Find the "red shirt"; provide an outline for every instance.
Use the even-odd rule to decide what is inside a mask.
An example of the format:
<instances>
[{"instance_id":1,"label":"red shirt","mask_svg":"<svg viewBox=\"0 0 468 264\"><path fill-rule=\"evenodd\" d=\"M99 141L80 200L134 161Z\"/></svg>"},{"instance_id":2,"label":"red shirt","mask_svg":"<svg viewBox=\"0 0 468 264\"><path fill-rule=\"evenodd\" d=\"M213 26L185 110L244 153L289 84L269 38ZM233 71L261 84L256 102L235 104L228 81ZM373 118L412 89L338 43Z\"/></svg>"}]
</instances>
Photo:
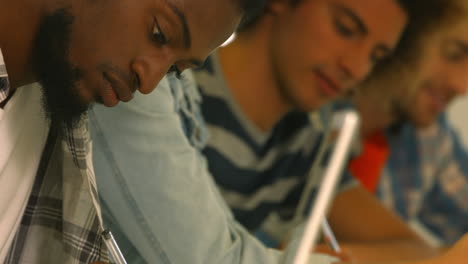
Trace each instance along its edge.
<instances>
[{"instance_id":1,"label":"red shirt","mask_svg":"<svg viewBox=\"0 0 468 264\"><path fill-rule=\"evenodd\" d=\"M383 132L378 132L364 140L363 147L363 152L357 157L351 160L349 168L354 177L360 181L364 188L373 193L376 191L380 176L388 158L389 150L389 145Z\"/></svg>"}]
</instances>

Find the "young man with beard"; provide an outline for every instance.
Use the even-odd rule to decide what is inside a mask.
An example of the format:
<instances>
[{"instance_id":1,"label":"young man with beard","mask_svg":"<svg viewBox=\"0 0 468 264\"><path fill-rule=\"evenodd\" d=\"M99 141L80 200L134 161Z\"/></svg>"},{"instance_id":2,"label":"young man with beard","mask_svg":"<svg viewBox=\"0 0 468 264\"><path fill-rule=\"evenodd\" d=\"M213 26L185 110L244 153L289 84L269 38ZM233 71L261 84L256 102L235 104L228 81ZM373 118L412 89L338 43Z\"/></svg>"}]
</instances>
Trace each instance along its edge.
<instances>
[{"instance_id":1,"label":"young man with beard","mask_svg":"<svg viewBox=\"0 0 468 264\"><path fill-rule=\"evenodd\" d=\"M152 262L179 263L281 263L282 256L280 252L264 247L249 235L244 228L238 225L216 189L204 161L197 148L203 146L205 138L202 120L199 119L198 106L200 99L194 87L168 87L159 89L149 97L138 96L131 102L117 106L116 112L97 105L91 112L91 129L94 141L94 162L101 199L103 203L104 219L112 229L127 258L136 263ZM290 42L292 37L300 37L314 28L313 36L324 38L324 53L334 58L335 52L339 54L339 67L332 66L333 72L348 88L363 78L372 66L368 59L376 60L385 55L394 47L406 22L406 14L397 1L391 0L378 1L377 5L370 1L310 1L297 4L297 10L280 1L275 1L279 20L269 27L270 32L284 26L279 32L284 33L291 30L289 38L278 37L275 41ZM390 24L368 27L369 16L374 20L389 11ZM349 6L366 13L364 28L353 12L349 13ZM348 27L344 27L343 23L348 24L358 33L346 41L339 39L348 35ZM299 42L291 42L303 46L303 50L297 50L295 58L307 55L301 52L311 49L309 45ZM310 263L330 263L330 259L314 255ZM317 75L319 86L328 91L330 84ZM262 57L255 53L249 55L249 63L262 61ZM255 85L248 92L250 97L259 87ZM242 67L233 67L238 71L249 72ZM157 254L162 250L166 250L163 258ZM397 224L403 234L408 230ZM175 77L171 77L171 84L177 84ZM340 42L334 47L327 47L336 41ZM325 90L322 97L328 97ZM343 60L342 55L350 55ZM356 52L351 56L351 50ZM320 100L315 105L321 104Z\"/></svg>"},{"instance_id":2,"label":"young man with beard","mask_svg":"<svg viewBox=\"0 0 468 264\"><path fill-rule=\"evenodd\" d=\"M91 159L89 135L86 126L86 110L95 101L111 107L121 101L130 101L136 89L142 93L150 93L167 71L180 71L200 64L213 49L224 41L234 30L246 8L251 8L255 1L215 0L180 0L58 1L54 0L38 1L2 1L0 3L0 227L0 263L88 263L108 260L108 253L101 236L103 229ZM41 85L27 85L37 82Z\"/></svg>"},{"instance_id":3,"label":"young man with beard","mask_svg":"<svg viewBox=\"0 0 468 264\"><path fill-rule=\"evenodd\" d=\"M358 178L365 183L367 189L378 196L385 205L392 209L414 226L417 230L435 240L437 244L450 245L468 232L468 158L465 148L448 122L444 113L447 106L458 96L465 94L468 86L468 5L465 1L457 1L458 8L449 21L421 37L410 48L411 53L401 56L400 61L393 61L389 69L384 70L368 81L356 96L355 100L363 121L362 134L365 144L364 153L352 162L351 169ZM377 164L372 172L366 168L368 163ZM394 69L405 69L400 71Z\"/></svg>"}]
</instances>

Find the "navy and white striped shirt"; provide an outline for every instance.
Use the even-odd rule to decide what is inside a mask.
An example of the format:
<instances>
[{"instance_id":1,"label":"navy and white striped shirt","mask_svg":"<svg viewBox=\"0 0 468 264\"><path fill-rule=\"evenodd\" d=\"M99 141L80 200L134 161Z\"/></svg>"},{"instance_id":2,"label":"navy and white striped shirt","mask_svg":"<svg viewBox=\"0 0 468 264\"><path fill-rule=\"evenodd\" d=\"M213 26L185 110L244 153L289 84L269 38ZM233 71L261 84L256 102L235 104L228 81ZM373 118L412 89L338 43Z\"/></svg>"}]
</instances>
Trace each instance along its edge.
<instances>
[{"instance_id":1,"label":"navy and white striped shirt","mask_svg":"<svg viewBox=\"0 0 468 264\"><path fill-rule=\"evenodd\" d=\"M210 57L203 69L196 72L195 76L203 97L202 106L202 111L210 133L210 138L207 146L203 151L207 158L210 171L238 221L251 231L255 231L261 227L268 216L275 212L284 222L290 220L293 216L309 171L316 157L324 135L323 130L312 124L307 113L295 111L289 113L268 132L263 132L252 123L242 111L240 107L234 100L224 79L216 53ZM352 177L344 177L341 188L355 183Z\"/></svg>"}]
</instances>

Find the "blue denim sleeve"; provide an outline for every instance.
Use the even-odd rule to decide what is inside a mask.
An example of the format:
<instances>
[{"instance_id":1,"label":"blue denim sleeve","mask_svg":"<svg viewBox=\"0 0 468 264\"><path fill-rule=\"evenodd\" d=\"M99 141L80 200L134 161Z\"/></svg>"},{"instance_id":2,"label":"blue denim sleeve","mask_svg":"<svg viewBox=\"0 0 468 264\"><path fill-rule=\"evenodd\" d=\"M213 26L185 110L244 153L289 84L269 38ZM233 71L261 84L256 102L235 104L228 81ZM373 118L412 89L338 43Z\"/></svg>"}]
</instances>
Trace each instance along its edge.
<instances>
[{"instance_id":1,"label":"blue denim sleeve","mask_svg":"<svg viewBox=\"0 0 468 264\"><path fill-rule=\"evenodd\" d=\"M439 130L438 137L440 148L437 157L439 160L435 175L436 182L430 192L426 193L426 203L421 210L420 217L425 224L448 244L454 243L468 231L468 157L464 146L453 128L443 115L438 122ZM423 176L428 176L424 174L424 163L421 169Z\"/></svg>"},{"instance_id":2,"label":"blue denim sleeve","mask_svg":"<svg viewBox=\"0 0 468 264\"><path fill-rule=\"evenodd\" d=\"M225 264L280 263L281 255L278 251L266 248L235 222L218 192L206 167L205 160L186 137L179 111L175 106L174 95L167 82L163 81L152 94L144 96L137 94L130 103L121 103L112 109L97 105L90 111L90 127L93 139L94 165L106 223L117 238L129 263L200 264L220 263ZM313 257L313 263L332 263L330 258L318 255Z\"/></svg>"}]
</instances>

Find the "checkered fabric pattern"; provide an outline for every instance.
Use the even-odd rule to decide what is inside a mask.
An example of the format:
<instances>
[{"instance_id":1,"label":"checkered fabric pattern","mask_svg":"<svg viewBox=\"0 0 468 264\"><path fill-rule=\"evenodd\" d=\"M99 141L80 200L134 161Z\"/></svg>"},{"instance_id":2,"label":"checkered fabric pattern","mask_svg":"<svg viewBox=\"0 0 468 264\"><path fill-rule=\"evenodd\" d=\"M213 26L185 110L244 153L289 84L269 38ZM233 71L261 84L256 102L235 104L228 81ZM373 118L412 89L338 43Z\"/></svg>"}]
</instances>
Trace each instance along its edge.
<instances>
[{"instance_id":1,"label":"checkered fabric pattern","mask_svg":"<svg viewBox=\"0 0 468 264\"><path fill-rule=\"evenodd\" d=\"M97 261L109 262L108 253L101 235L103 228L91 155L91 142L87 126L88 122L86 115L78 126L72 129L59 126L52 124L45 148L42 154L41 160L33 188L19 228L17 232L5 262L7 264L46 263L87 264ZM0 103L8 97L9 86L6 69L0 49Z\"/></svg>"}]
</instances>

